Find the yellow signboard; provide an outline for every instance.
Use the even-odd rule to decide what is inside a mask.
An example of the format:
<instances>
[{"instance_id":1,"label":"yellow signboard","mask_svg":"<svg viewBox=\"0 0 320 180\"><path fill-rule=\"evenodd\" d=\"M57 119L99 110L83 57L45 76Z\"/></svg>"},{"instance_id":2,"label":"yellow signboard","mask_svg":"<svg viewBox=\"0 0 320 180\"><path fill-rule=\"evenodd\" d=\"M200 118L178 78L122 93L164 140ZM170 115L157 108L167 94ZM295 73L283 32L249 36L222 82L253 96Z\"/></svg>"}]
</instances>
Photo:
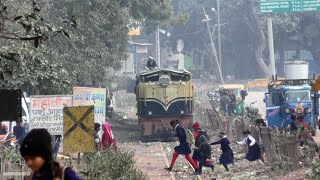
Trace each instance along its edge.
<instances>
[{"instance_id":1,"label":"yellow signboard","mask_svg":"<svg viewBox=\"0 0 320 180\"><path fill-rule=\"evenodd\" d=\"M63 134L64 139L63 150L64 154L75 153L80 153L91 152L94 148L94 106L81 106L77 107L63 107Z\"/></svg>"},{"instance_id":2,"label":"yellow signboard","mask_svg":"<svg viewBox=\"0 0 320 180\"><path fill-rule=\"evenodd\" d=\"M320 89L320 76L319 76L316 81L314 85L313 84L312 88L314 91L319 91Z\"/></svg>"}]
</instances>

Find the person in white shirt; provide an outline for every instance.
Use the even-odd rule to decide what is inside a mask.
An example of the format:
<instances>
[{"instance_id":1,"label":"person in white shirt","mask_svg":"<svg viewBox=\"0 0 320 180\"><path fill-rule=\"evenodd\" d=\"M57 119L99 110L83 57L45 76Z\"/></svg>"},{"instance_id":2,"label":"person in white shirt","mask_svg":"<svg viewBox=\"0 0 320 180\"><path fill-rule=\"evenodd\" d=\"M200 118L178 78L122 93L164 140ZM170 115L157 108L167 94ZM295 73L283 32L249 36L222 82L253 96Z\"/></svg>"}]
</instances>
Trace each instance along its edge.
<instances>
[{"instance_id":1,"label":"person in white shirt","mask_svg":"<svg viewBox=\"0 0 320 180\"><path fill-rule=\"evenodd\" d=\"M259 145L254 138L250 135L252 133L248 130L244 130L246 131L243 131L243 135L245 136L244 140L240 142L236 142L240 145L248 145L248 151L245 158L246 159L250 161L253 161L261 159L261 153Z\"/></svg>"}]
</instances>

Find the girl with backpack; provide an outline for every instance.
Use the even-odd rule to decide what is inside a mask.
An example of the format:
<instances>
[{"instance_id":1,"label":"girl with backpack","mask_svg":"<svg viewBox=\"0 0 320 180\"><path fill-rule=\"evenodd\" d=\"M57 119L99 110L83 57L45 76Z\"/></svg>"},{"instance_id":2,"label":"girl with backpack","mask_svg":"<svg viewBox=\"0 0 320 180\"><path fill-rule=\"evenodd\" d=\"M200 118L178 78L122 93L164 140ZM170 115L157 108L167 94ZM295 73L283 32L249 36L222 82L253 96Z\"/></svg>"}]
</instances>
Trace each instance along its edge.
<instances>
[{"instance_id":1,"label":"girl with backpack","mask_svg":"<svg viewBox=\"0 0 320 180\"><path fill-rule=\"evenodd\" d=\"M196 171L196 174L202 174L202 166L209 167L213 170L212 171L214 170L214 165L209 161L207 160L211 159L211 148L209 144L208 143L208 139L203 135L201 135L198 139L198 140L200 144L197 150L199 154L199 162L198 171Z\"/></svg>"},{"instance_id":2,"label":"girl with backpack","mask_svg":"<svg viewBox=\"0 0 320 180\"><path fill-rule=\"evenodd\" d=\"M205 140L209 140L209 138L206 132L207 131L202 130L200 124L201 123L195 122L192 127L194 139L195 141L194 146L195 144L195 148L194 149L192 158L195 164L198 166L198 163L200 158L200 154L198 150L198 149L200 145L199 137L202 135L207 139Z\"/></svg>"},{"instance_id":3,"label":"girl with backpack","mask_svg":"<svg viewBox=\"0 0 320 180\"><path fill-rule=\"evenodd\" d=\"M73 168L60 166L60 164L53 160L53 154L51 137L49 133L46 129L34 129L30 131L22 142L20 150L21 155L24 159L26 164L32 171L30 176L25 177L25 180L81 180L72 169Z\"/></svg>"},{"instance_id":4,"label":"girl with backpack","mask_svg":"<svg viewBox=\"0 0 320 180\"><path fill-rule=\"evenodd\" d=\"M176 160L180 154L186 155L185 156L185 157L193 167L195 170L196 172L198 167L195 164L190 155L191 151L191 144L188 144L186 130L180 125L178 120L173 120L170 122L170 126L175 129L176 135L178 137L179 141L179 145L174 148L174 151L171 162L169 167L165 168L165 170L172 171L172 169Z\"/></svg>"}]
</instances>

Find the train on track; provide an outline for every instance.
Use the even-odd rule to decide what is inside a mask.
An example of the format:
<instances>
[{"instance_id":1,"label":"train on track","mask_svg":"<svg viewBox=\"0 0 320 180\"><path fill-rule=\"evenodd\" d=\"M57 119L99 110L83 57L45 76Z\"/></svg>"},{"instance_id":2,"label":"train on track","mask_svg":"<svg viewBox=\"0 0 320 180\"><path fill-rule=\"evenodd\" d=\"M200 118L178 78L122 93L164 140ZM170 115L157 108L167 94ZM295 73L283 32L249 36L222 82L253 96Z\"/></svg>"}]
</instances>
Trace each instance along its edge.
<instances>
[{"instance_id":1,"label":"train on track","mask_svg":"<svg viewBox=\"0 0 320 180\"><path fill-rule=\"evenodd\" d=\"M136 83L135 90L137 105L137 113L142 134L145 137L163 137L169 134L171 130L169 122L176 119L179 120L182 126L187 127L191 127L193 123L194 99L194 88L191 79L191 73L185 70L177 70L155 69L155 70L139 72L136 77Z\"/></svg>"}]
</instances>

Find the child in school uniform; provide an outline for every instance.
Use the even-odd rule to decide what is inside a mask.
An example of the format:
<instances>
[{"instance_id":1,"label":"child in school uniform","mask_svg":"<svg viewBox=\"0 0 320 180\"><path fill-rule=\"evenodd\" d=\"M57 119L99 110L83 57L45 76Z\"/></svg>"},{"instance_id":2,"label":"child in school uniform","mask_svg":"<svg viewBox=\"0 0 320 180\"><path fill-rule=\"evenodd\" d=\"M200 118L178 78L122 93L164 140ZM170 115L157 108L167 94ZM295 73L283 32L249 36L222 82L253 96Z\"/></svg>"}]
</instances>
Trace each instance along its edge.
<instances>
[{"instance_id":1,"label":"child in school uniform","mask_svg":"<svg viewBox=\"0 0 320 180\"><path fill-rule=\"evenodd\" d=\"M197 149L199 153L199 163L198 170L194 173L198 174L202 174L202 166L209 167L213 170L212 171L214 170L214 165L207 159L211 159L211 148L207 141L207 138L203 135L202 134L199 138L199 142L200 144L198 149Z\"/></svg>"},{"instance_id":2,"label":"child in school uniform","mask_svg":"<svg viewBox=\"0 0 320 180\"><path fill-rule=\"evenodd\" d=\"M251 132L248 130L243 131L243 133L244 137L246 138L242 141L240 142L236 142L240 145L248 145L248 151L245 158L246 159L250 161L253 161L261 159L261 151L259 145L256 141L251 135Z\"/></svg>"},{"instance_id":3,"label":"child in school uniform","mask_svg":"<svg viewBox=\"0 0 320 180\"><path fill-rule=\"evenodd\" d=\"M171 172L176 160L180 154L184 155L185 157L195 170L196 172L198 167L197 166L192 159L190 155L191 151L191 148L189 144L187 143L186 138L186 134L184 129L180 124L178 120L173 120L170 122L170 126L175 129L176 133L177 138L178 136L179 141L179 145L174 148L174 153L173 153L171 162L169 167L167 167L164 169Z\"/></svg>"},{"instance_id":4,"label":"child in school uniform","mask_svg":"<svg viewBox=\"0 0 320 180\"><path fill-rule=\"evenodd\" d=\"M214 142L210 143L210 145L215 145L220 144L221 146L222 154L221 154L219 159L219 163L223 165L227 172L228 170L229 172L228 164L232 164L234 163L234 159L233 152L230 146L230 143L225 133L224 132L220 132L219 136L220 138L219 140Z\"/></svg>"}]
</instances>

